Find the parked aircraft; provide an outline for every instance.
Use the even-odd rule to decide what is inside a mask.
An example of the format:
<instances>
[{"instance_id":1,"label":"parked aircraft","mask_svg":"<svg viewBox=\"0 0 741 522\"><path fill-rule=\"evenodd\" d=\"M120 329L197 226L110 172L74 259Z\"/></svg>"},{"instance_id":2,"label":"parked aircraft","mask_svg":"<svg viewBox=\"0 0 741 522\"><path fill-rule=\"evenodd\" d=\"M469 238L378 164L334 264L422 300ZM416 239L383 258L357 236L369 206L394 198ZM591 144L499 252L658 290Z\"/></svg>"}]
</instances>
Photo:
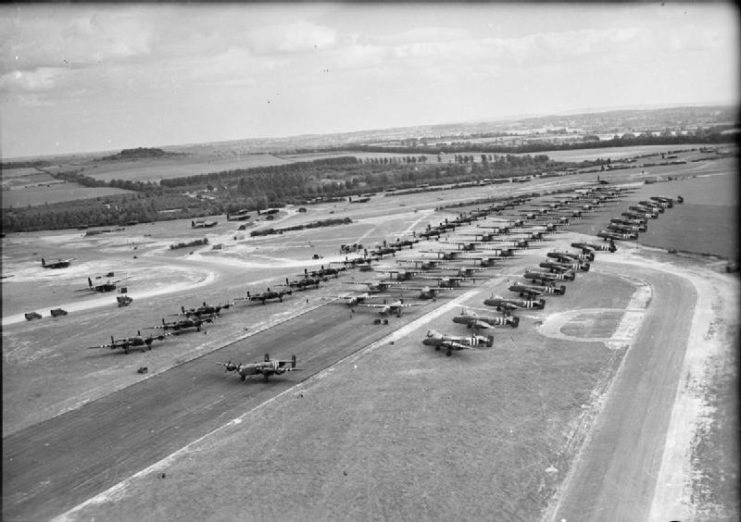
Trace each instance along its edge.
<instances>
[{"instance_id":1,"label":"parked aircraft","mask_svg":"<svg viewBox=\"0 0 741 522\"><path fill-rule=\"evenodd\" d=\"M417 279L433 280L437 280L439 288L453 288L460 287L461 281L465 279L464 277L450 276L444 276L426 275L424 276L418 276Z\"/></svg>"},{"instance_id":2,"label":"parked aircraft","mask_svg":"<svg viewBox=\"0 0 741 522\"><path fill-rule=\"evenodd\" d=\"M552 251L545 254L550 258L556 259L562 262L566 263L576 261L594 261L594 253L590 251L585 253L583 252L578 254L570 252L560 251Z\"/></svg>"},{"instance_id":3,"label":"parked aircraft","mask_svg":"<svg viewBox=\"0 0 741 522\"><path fill-rule=\"evenodd\" d=\"M633 232L625 232L625 233L613 231L606 230L602 229L599 233L595 234L605 240L634 240L638 238L637 234Z\"/></svg>"},{"instance_id":4,"label":"parked aircraft","mask_svg":"<svg viewBox=\"0 0 741 522\"><path fill-rule=\"evenodd\" d=\"M411 250L415 244L419 242L419 239L407 239L403 240L398 237L396 240L388 244L388 246L397 250L401 250L403 247L408 246Z\"/></svg>"},{"instance_id":5,"label":"parked aircraft","mask_svg":"<svg viewBox=\"0 0 741 522\"><path fill-rule=\"evenodd\" d=\"M144 351L147 350L151 350L151 344L156 340L164 340L167 334L146 337L142 337L140 332L138 330L137 336L118 339L114 339L111 335L111 342L112 343L98 346L88 347L88 349L122 349L126 355L133 349Z\"/></svg>"},{"instance_id":6,"label":"parked aircraft","mask_svg":"<svg viewBox=\"0 0 741 522\"><path fill-rule=\"evenodd\" d=\"M664 213L665 209L660 203L653 201L647 200L643 200L638 202L638 204L652 209L659 213Z\"/></svg>"},{"instance_id":7,"label":"parked aircraft","mask_svg":"<svg viewBox=\"0 0 741 522\"><path fill-rule=\"evenodd\" d=\"M215 226L219 223L215 221L210 221L198 220L196 221L191 221L191 224L192 228L210 228Z\"/></svg>"},{"instance_id":8,"label":"parked aircraft","mask_svg":"<svg viewBox=\"0 0 741 522\"><path fill-rule=\"evenodd\" d=\"M428 286L420 287L400 287L395 288L402 291L407 290L418 290L421 292L414 298L425 300L432 299L436 299L439 293L443 288L439 287L432 287Z\"/></svg>"},{"instance_id":9,"label":"parked aircraft","mask_svg":"<svg viewBox=\"0 0 741 522\"><path fill-rule=\"evenodd\" d=\"M616 224L611 222L606 228L608 231L620 233L637 233L641 231L639 226L629 225L628 226Z\"/></svg>"},{"instance_id":10,"label":"parked aircraft","mask_svg":"<svg viewBox=\"0 0 741 522\"><path fill-rule=\"evenodd\" d=\"M611 239L609 245L589 243L572 243L571 246L576 248L589 249L600 251L604 251L615 252L617 249L613 241Z\"/></svg>"},{"instance_id":11,"label":"parked aircraft","mask_svg":"<svg viewBox=\"0 0 741 522\"><path fill-rule=\"evenodd\" d=\"M226 213L226 217L227 221L241 221L249 219L249 211L246 209L241 209L236 212L232 213Z\"/></svg>"},{"instance_id":12,"label":"parked aircraft","mask_svg":"<svg viewBox=\"0 0 741 522\"><path fill-rule=\"evenodd\" d=\"M491 296L490 298L484 300L485 305L494 307L500 311L510 311L514 309L545 309L545 299L541 297L538 299L506 299L499 296Z\"/></svg>"},{"instance_id":13,"label":"parked aircraft","mask_svg":"<svg viewBox=\"0 0 741 522\"><path fill-rule=\"evenodd\" d=\"M296 289L300 291L306 290L312 288L317 289L322 281L326 281L326 278L317 278L309 276L305 276L303 279L290 281L288 278L285 279L286 283L279 286L286 286L292 289Z\"/></svg>"},{"instance_id":14,"label":"parked aircraft","mask_svg":"<svg viewBox=\"0 0 741 522\"><path fill-rule=\"evenodd\" d=\"M627 208L640 216L654 219L658 219L658 212L650 208L642 206L630 206Z\"/></svg>"},{"instance_id":15,"label":"parked aircraft","mask_svg":"<svg viewBox=\"0 0 741 522\"><path fill-rule=\"evenodd\" d=\"M230 361L226 363L216 363L225 367L225 372L234 371L239 375L241 381L245 381L248 376L257 375L262 375L267 382L270 376L277 375L292 371L299 371L302 369L296 367L296 357L294 354L290 360L271 360L268 353L263 361L245 364L237 364Z\"/></svg>"},{"instance_id":16,"label":"parked aircraft","mask_svg":"<svg viewBox=\"0 0 741 522\"><path fill-rule=\"evenodd\" d=\"M483 345L491 347L493 343L493 336L487 336L473 335L469 337L459 336L451 336L442 334L434 330L428 330L427 334L422 343L429 346L434 346L436 350L445 349L447 357L451 355L453 351L475 349L475 347Z\"/></svg>"},{"instance_id":17,"label":"parked aircraft","mask_svg":"<svg viewBox=\"0 0 741 522\"><path fill-rule=\"evenodd\" d=\"M590 267L590 263L586 262L569 260L570 261L553 261L547 260L538 264L541 267L552 271L563 272L569 270L589 271Z\"/></svg>"},{"instance_id":18,"label":"parked aircraft","mask_svg":"<svg viewBox=\"0 0 741 522\"><path fill-rule=\"evenodd\" d=\"M166 322L164 318L162 320L162 325L154 326L150 328L159 328L166 331L171 330L176 333L179 333L183 330L194 328L200 333L203 323L213 323L213 316L200 316L198 317L190 317L170 322Z\"/></svg>"},{"instance_id":19,"label":"parked aircraft","mask_svg":"<svg viewBox=\"0 0 741 522\"><path fill-rule=\"evenodd\" d=\"M41 266L44 268L55 269L59 269L69 267L72 261L77 258L61 259L57 259L56 261L49 263L46 262L44 258L41 258Z\"/></svg>"},{"instance_id":20,"label":"parked aircraft","mask_svg":"<svg viewBox=\"0 0 741 522\"><path fill-rule=\"evenodd\" d=\"M647 225L644 219L630 219L612 218L610 221L611 224L627 227L632 231L641 232L647 232Z\"/></svg>"},{"instance_id":21,"label":"parked aircraft","mask_svg":"<svg viewBox=\"0 0 741 522\"><path fill-rule=\"evenodd\" d=\"M329 296L326 298L336 299L340 299L344 301L350 307L352 307L366 302L366 300L373 299L385 298L390 297L390 294L372 294L368 292L363 293L354 295L343 295Z\"/></svg>"},{"instance_id":22,"label":"parked aircraft","mask_svg":"<svg viewBox=\"0 0 741 522\"><path fill-rule=\"evenodd\" d=\"M648 219L645 214L641 213L631 212L624 212L620 214L629 219L636 224L640 224L647 225L648 223Z\"/></svg>"},{"instance_id":23,"label":"parked aircraft","mask_svg":"<svg viewBox=\"0 0 741 522\"><path fill-rule=\"evenodd\" d=\"M388 303L379 304L371 303L360 303L361 306L378 309L380 315L385 315L396 314L399 318L402 314L402 309L417 306L423 306L423 303L404 303L402 298Z\"/></svg>"},{"instance_id":24,"label":"parked aircraft","mask_svg":"<svg viewBox=\"0 0 741 522\"><path fill-rule=\"evenodd\" d=\"M253 295L247 290L247 298L236 298L235 301L247 300L250 301L259 301L263 304L266 304L267 301L277 299L281 302L283 301L283 295L292 295L292 290L278 291L273 291L268 287L266 291Z\"/></svg>"},{"instance_id":25,"label":"parked aircraft","mask_svg":"<svg viewBox=\"0 0 741 522\"><path fill-rule=\"evenodd\" d=\"M104 283L97 284L93 284L92 279L88 276L88 288L83 290L90 290L98 292L108 292L113 291L117 288L116 284L120 282L120 280L112 281L109 280Z\"/></svg>"},{"instance_id":26,"label":"parked aircraft","mask_svg":"<svg viewBox=\"0 0 741 522\"><path fill-rule=\"evenodd\" d=\"M545 281L563 280L572 281L575 279L575 273L571 270L567 270L563 272L547 272L527 269L523 277L527 279Z\"/></svg>"},{"instance_id":27,"label":"parked aircraft","mask_svg":"<svg viewBox=\"0 0 741 522\"><path fill-rule=\"evenodd\" d=\"M232 305L228 303L223 305L209 305L204 301L201 307L186 309L181 305L181 315L190 316L195 316L210 315L208 316L218 315L222 309L229 309Z\"/></svg>"},{"instance_id":28,"label":"parked aircraft","mask_svg":"<svg viewBox=\"0 0 741 522\"><path fill-rule=\"evenodd\" d=\"M324 278L332 275L338 279L340 272L348 270L344 267L337 268L329 267L325 268L322 264L319 270L315 270L309 271L305 268L303 276L307 277L310 275L315 278Z\"/></svg>"},{"instance_id":29,"label":"parked aircraft","mask_svg":"<svg viewBox=\"0 0 741 522\"><path fill-rule=\"evenodd\" d=\"M492 316L484 316L464 308L458 316L453 317L453 322L460 324L465 324L467 328L480 329L485 329L502 326L509 326L515 328L519 325L520 318L512 315L504 315L500 317Z\"/></svg>"},{"instance_id":30,"label":"parked aircraft","mask_svg":"<svg viewBox=\"0 0 741 522\"><path fill-rule=\"evenodd\" d=\"M411 259L409 260L397 260L397 263L412 263L421 270L425 271L430 270L436 268L440 264L441 260L437 259Z\"/></svg>"},{"instance_id":31,"label":"parked aircraft","mask_svg":"<svg viewBox=\"0 0 741 522\"><path fill-rule=\"evenodd\" d=\"M564 295L566 289L565 285L556 286L554 285L528 285L517 283L515 283L508 288L509 290L517 293L521 296L533 297L538 296L543 294Z\"/></svg>"}]
</instances>

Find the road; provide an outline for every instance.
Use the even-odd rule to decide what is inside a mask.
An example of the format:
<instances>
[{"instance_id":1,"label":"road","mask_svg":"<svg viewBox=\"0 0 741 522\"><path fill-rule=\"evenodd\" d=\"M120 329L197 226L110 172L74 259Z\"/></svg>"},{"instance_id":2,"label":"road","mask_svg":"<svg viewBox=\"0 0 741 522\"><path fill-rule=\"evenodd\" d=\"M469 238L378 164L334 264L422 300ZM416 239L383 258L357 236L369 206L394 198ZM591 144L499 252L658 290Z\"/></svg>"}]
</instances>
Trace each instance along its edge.
<instances>
[{"instance_id":1,"label":"road","mask_svg":"<svg viewBox=\"0 0 741 522\"><path fill-rule=\"evenodd\" d=\"M377 314L369 311L352 312L340 303L325 305L245 339L88 404L78 409L17 432L3 440L3 520L42 520L55 516L99 493L276 395L379 339L428 310L431 306L422 307L399 318L391 317L388 325L372 325ZM243 383L233 374L225 374L216 364L221 361L250 362L261 360L266 352L273 358L288 358L295 353L302 371L273 378L268 382L256 377Z\"/></svg>"},{"instance_id":2,"label":"road","mask_svg":"<svg viewBox=\"0 0 741 522\"><path fill-rule=\"evenodd\" d=\"M559 522L614 521L635 521L648 519L674 401L684 358L697 294L689 281L671 274L633 265L625 266L606 259L602 268L615 267L615 272L629 271L631 275L649 282L653 290L653 298L642 325L607 396L603 409L599 415L560 498L558 506L550 520Z\"/></svg>"}]
</instances>

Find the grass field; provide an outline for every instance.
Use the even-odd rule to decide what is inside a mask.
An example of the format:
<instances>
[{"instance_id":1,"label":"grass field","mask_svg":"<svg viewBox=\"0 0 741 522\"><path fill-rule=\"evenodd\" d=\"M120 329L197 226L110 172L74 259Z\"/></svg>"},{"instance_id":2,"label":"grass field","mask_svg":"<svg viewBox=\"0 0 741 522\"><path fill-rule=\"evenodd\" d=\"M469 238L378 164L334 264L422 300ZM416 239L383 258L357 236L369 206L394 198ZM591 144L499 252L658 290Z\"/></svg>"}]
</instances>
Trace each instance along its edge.
<instances>
[{"instance_id":1,"label":"grass field","mask_svg":"<svg viewBox=\"0 0 741 522\"><path fill-rule=\"evenodd\" d=\"M694 148L698 148L708 146L701 144L676 144L674 145L648 145L624 147L612 147L589 149L561 150L545 151L537 153L547 155L552 159L558 161L578 162L594 160L600 158L622 159L649 154L658 154L672 150L688 150Z\"/></svg>"},{"instance_id":2,"label":"grass field","mask_svg":"<svg viewBox=\"0 0 741 522\"><path fill-rule=\"evenodd\" d=\"M121 189L105 187L85 187L72 183L56 183L48 186L26 187L2 192L2 208L6 209L40 205L88 199L93 199L99 197L126 194L131 191Z\"/></svg>"},{"instance_id":3,"label":"grass field","mask_svg":"<svg viewBox=\"0 0 741 522\"><path fill-rule=\"evenodd\" d=\"M231 157L185 156L173 158L131 161L97 161L84 164L84 174L98 180L107 181L118 179L133 181L158 182L163 179L170 179L229 170L244 169L290 163L286 160L269 154L249 154L242 156Z\"/></svg>"}]
</instances>

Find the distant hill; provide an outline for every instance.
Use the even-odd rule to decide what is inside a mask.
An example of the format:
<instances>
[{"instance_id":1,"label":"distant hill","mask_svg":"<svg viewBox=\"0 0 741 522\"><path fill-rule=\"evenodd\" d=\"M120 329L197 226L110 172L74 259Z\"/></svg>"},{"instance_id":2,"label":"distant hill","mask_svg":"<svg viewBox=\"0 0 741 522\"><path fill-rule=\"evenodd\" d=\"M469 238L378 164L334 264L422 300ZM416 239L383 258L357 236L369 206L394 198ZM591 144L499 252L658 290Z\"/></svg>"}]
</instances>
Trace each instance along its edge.
<instances>
[{"instance_id":1,"label":"distant hill","mask_svg":"<svg viewBox=\"0 0 741 522\"><path fill-rule=\"evenodd\" d=\"M439 139L451 139L460 140L497 133L517 135L525 135L544 128L578 129L583 134L608 134L617 133L690 129L738 123L738 108L729 106L686 106L654 109L628 109L576 114L539 116L506 119L423 125L316 135L306 135L271 138L254 138L176 146L180 150L195 154L215 155L224 154L286 153L298 151L330 149L337 147L384 144L396 140L428 138L432 141Z\"/></svg>"},{"instance_id":2,"label":"distant hill","mask_svg":"<svg viewBox=\"0 0 741 522\"><path fill-rule=\"evenodd\" d=\"M184 156L185 153L168 152L158 148L148 148L140 147L133 149L123 149L120 153L100 158L102 159L112 161L121 160L128 161L144 159L153 159Z\"/></svg>"}]
</instances>

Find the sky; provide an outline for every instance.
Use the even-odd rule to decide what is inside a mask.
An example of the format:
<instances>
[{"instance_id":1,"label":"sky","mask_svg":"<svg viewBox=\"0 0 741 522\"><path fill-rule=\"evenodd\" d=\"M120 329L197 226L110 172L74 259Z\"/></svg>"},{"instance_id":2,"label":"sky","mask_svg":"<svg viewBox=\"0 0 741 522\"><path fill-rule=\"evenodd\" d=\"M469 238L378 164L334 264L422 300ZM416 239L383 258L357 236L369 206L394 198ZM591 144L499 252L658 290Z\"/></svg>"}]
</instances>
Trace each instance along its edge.
<instances>
[{"instance_id":1,"label":"sky","mask_svg":"<svg viewBox=\"0 0 741 522\"><path fill-rule=\"evenodd\" d=\"M5 158L113 150L265 137L277 137L445 123L502 119L513 116L589 112L619 107L737 104L739 91L739 14L732 3L667 3L606 4L409 3L169 4L25 4L0 6L0 155Z\"/></svg>"}]
</instances>

